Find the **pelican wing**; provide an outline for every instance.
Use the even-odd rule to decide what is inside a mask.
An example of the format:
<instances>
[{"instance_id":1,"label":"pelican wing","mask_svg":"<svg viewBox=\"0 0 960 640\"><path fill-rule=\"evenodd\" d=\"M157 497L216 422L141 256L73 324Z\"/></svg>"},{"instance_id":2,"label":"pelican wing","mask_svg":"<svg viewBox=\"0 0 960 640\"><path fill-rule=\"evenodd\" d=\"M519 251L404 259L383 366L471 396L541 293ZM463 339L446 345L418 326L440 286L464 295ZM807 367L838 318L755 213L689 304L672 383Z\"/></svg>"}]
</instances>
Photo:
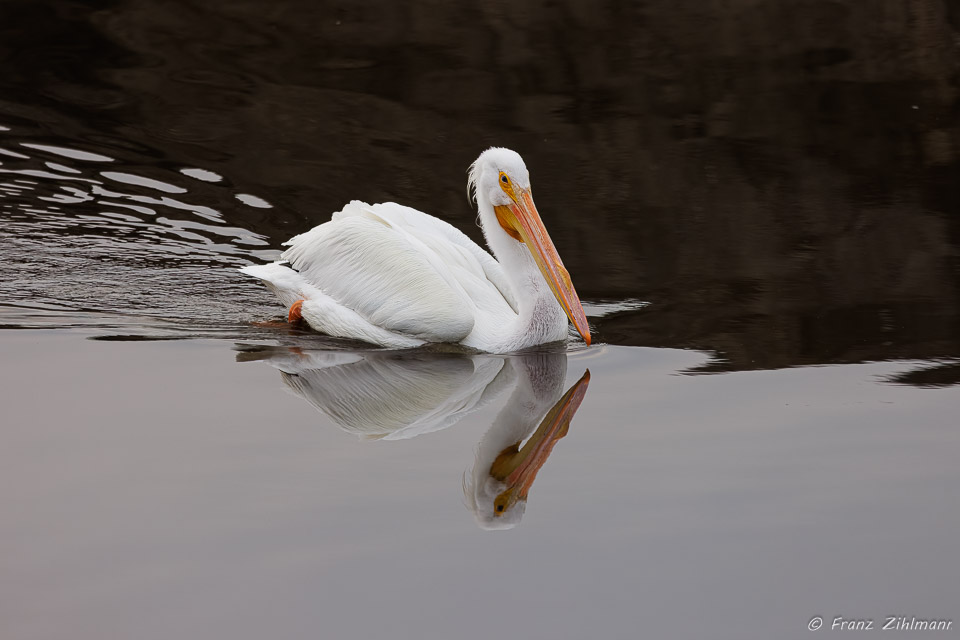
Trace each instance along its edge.
<instances>
[{"instance_id":1,"label":"pelican wing","mask_svg":"<svg viewBox=\"0 0 960 640\"><path fill-rule=\"evenodd\" d=\"M428 341L458 342L473 330L478 305L498 304L515 308L500 265L488 254L450 225L413 209L390 203L371 206L354 200L330 221L295 237L286 243L289 247L282 256L301 276L339 304L361 315L375 326Z\"/></svg>"},{"instance_id":2,"label":"pelican wing","mask_svg":"<svg viewBox=\"0 0 960 640\"><path fill-rule=\"evenodd\" d=\"M502 267L489 253L471 240L457 228L439 219L412 208L390 202L368 205L356 200L333 216L335 220L343 217L361 215L374 216L397 229L413 236L438 255L447 264L454 265L477 278L482 285L506 301L513 311L517 312L518 304ZM460 283L469 286L476 283L467 281Z\"/></svg>"}]
</instances>

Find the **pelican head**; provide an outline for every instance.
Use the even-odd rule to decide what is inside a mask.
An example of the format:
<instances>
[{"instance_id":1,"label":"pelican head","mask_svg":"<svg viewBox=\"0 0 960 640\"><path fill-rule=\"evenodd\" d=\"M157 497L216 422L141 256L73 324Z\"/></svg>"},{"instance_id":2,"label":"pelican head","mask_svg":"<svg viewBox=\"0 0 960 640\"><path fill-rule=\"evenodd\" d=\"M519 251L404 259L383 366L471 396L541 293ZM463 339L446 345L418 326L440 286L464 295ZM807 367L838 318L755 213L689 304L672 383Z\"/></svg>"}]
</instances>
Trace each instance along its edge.
<instances>
[{"instance_id":1,"label":"pelican head","mask_svg":"<svg viewBox=\"0 0 960 640\"><path fill-rule=\"evenodd\" d=\"M468 181L468 195L472 193L477 203L484 232L491 247L498 255L511 244L526 248L563 311L587 344L591 344L591 336L585 314L568 272L565 268L555 246L545 228L533 201L529 173L520 155L509 149L493 147L484 151L470 167Z\"/></svg>"}]
</instances>

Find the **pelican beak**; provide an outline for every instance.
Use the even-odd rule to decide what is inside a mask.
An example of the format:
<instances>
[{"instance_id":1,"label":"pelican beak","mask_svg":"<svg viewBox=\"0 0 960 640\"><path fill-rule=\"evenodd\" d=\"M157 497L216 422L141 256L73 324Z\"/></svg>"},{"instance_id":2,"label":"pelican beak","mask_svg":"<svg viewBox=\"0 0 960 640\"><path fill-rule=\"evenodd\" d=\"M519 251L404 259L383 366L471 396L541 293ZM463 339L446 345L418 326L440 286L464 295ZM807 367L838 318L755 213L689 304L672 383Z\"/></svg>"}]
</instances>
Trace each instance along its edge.
<instances>
[{"instance_id":1,"label":"pelican beak","mask_svg":"<svg viewBox=\"0 0 960 640\"><path fill-rule=\"evenodd\" d=\"M525 244L566 315L587 344L591 345L591 336L587 320L578 295L555 247L541 220L529 189L512 189L508 192L514 203L494 207L500 225L515 239Z\"/></svg>"},{"instance_id":2,"label":"pelican beak","mask_svg":"<svg viewBox=\"0 0 960 640\"><path fill-rule=\"evenodd\" d=\"M507 512L519 500L525 500L538 472L547 460L557 442L567 434L570 423L584 399L590 379L590 373L588 369L579 381L572 386L550 410L545 416L536 430L522 447L517 443L501 452L491 465L490 475L506 484L507 488L497 496L494 502L495 516L500 516Z\"/></svg>"}]
</instances>

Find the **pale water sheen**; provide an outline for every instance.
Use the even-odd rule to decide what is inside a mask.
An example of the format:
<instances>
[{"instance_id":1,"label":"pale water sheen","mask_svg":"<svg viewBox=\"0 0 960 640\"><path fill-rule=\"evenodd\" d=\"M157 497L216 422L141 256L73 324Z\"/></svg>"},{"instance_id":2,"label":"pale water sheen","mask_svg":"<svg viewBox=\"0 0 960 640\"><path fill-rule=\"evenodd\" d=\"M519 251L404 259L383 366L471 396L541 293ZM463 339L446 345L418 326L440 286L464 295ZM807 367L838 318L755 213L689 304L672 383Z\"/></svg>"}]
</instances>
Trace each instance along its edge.
<instances>
[{"instance_id":1,"label":"pale water sheen","mask_svg":"<svg viewBox=\"0 0 960 640\"><path fill-rule=\"evenodd\" d=\"M886 383L915 363L883 363L704 376L681 374L704 360L701 354L668 350L603 347L562 357L567 388L589 367L592 376L583 404L536 478L521 522L508 532L480 529L463 496L463 475L473 467L477 446L504 403L496 401L446 429L399 440L363 440L286 391L278 370L261 361L236 363L237 351L221 341L106 342L86 340L86 330L3 332L4 441L0 462L2 491L3 621L6 637L341 637L489 637L488 617L522 637L583 638L602 628L604 637L637 637L638 628L655 637L802 637L811 615L952 615L958 583L955 547L960 522L957 411L960 389L932 390Z\"/></svg>"}]
</instances>

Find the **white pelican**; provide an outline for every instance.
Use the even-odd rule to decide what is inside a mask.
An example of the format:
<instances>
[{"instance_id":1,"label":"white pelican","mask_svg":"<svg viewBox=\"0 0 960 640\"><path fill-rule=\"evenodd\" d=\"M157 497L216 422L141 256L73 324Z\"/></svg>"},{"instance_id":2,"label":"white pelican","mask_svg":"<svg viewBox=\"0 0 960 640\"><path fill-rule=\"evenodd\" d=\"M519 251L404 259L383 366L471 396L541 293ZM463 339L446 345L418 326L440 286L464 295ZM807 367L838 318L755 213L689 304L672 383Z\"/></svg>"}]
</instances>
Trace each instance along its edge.
<instances>
[{"instance_id":1,"label":"white pelican","mask_svg":"<svg viewBox=\"0 0 960 640\"><path fill-rule=\"evenodd\" d=\"M355 200L333 215L331 220L289 240L279 262L245 267L240 271L263 281L289 309L290 322L304 320L314 330L333 336L358 340L391 348L417 347L426 343L457 343L486 352L505 353L567 338L567 318L589 345L592 339L579 297L533 202L528 171L519 154L504 148L490 148L482 153L469 169L468 190L475 197L484 234L496 260L450 224L411 208L394 203L368 204Z\"/></svg>"}]
</instances>

